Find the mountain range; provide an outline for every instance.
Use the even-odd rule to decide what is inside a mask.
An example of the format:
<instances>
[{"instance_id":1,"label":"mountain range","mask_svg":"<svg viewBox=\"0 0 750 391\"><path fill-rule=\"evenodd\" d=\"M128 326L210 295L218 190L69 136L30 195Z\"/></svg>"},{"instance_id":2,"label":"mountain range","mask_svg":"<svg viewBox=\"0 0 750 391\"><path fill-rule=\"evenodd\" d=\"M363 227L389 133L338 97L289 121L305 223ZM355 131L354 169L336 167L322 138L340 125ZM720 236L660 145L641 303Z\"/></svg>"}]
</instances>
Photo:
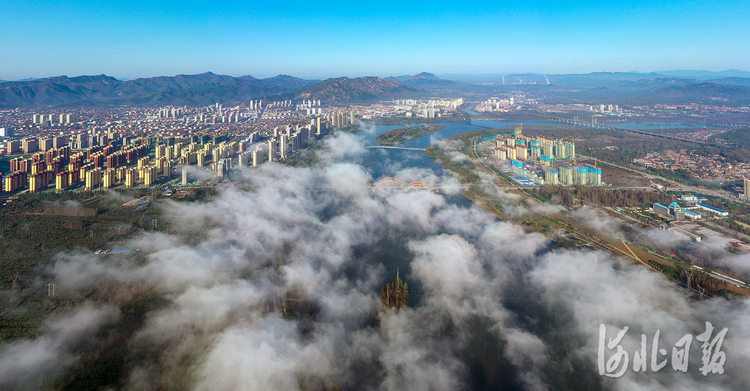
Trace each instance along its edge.
<instances>
[{"instance_id":1,"label":"mountain range","mask_svg":"<svg viewBox=\"0 0 750 391\"><path fill-rule=\"evenodd\" d=\"M200 105L218 102L233 102L274 96L295 89L302 89L317 82L283 75L264 79L257 79L251 76L233 77L209 72L195 75L179 75L171 77L164 76L121 81L106 75L69 77L63 76L23 81L0 82L0 107L61 106L98 105L104 104L113 105Z\"/></svg>"},{"instance_id":2,"label":"mountain range","mask_svg":"<svg viewBox=\"0 0 750 391\"><path fill-rule=\"evenodd\" d=\"M312 85L306 88L297 94L296 98L309 99L319 99L326 102L333 103L360 102L374 102L385 99L389 99L405 97L418 96L419 89L408 86L396 80L386 79L382 79L378 77L360 77L352 79L345 77L328 79Z\"/></svg>"},{"instance_id":3,"label":"mountain range","mask_svg":"<svg viewBox=\"0 0 750 391\"><path fill-rule=\"evenodd\" d=\"M250 76L235 77L208 72L194 75L164 76L123 81L107 75L69 77L65 76L0 82L0 108L63 107L118 105L153 106L178 105L209 105L217 102L233 104L255 99L277 100L286 99L319 99L329 104L368 103L387 99L424 97L441 95L478 97L513 92L526 92L541 98L552 98L559 101L590 102L606 101L623 104L682 103L713 103L737 105L750 105L750 76L750 72L667 71L656 73L618 72L598 72L586 74L549 75L537 74L483 75L452 75L458 80L449 80L427 72L383 78L373 76L352 78L342 77L323 80L307 80L285 75L261 79Z\"/></svg>"}]
</instances>

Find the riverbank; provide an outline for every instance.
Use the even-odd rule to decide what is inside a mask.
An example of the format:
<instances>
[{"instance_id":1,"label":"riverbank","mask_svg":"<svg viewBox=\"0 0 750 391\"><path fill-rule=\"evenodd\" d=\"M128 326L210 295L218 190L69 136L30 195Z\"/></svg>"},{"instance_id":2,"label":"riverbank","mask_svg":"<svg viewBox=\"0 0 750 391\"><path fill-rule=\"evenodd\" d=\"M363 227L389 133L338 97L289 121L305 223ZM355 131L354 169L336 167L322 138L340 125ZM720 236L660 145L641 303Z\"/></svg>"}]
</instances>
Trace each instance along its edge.
<instances>
[{"instance_id":1,"label":"riverbank","mask_svg":"<svg viewBox=\"0 0 750 391\"><path fill-rule=\"evenodd\" d=\"M702 295L715 296L750 295L750 290L727 283L702 270L694 269L692 265L672 256L660 254L645 243L634 243L592 228L585 219L577 218L573 209L569 210L529 189L503 189L507 178L481 164L481 158L473 148L473 142L497 129L481 129L458 134L447 138L455 143L449 152L434 145L428 146L425 152L428 157L432 158L445 169L457 176L462 183L472 185L462 193L466 198L480 206L500 219L510 221L522 227L528 232L538 232L550 239L554 248L579 248L586 249L597 248L611 253L616 256L628 258L664 275L683 286L691 284L686 281L687 276L696 273L704 278L700 283L694 280L690 289ZM496 175L494 184L482 178L491 172ZM508 197L499 197L498 192L506 193ZM460 158L459 152L466 158Z\"/></svg>"}]
</instances>

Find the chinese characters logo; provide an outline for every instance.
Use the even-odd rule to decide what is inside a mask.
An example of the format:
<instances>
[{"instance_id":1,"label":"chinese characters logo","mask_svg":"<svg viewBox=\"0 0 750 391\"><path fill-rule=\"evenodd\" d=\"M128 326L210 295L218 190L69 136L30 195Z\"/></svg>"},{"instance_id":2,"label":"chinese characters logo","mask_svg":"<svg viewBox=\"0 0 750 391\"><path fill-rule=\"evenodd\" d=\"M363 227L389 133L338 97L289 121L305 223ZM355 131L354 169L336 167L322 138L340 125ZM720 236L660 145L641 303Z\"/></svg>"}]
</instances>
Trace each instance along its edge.
<instances>
[{"instance_id":1,"label":"chinese characters logo","mask_svg":"<svg viewBox=\"0 0 750 391\"><path fill-rule=\"evenodd\" d=\"M628 353L620 344L630 328L625 327L607 341L607 330L605 324L599 324L598 357L597 361L599 374L604 376L616 378L623 376L629 367L630 357ZM723 366L726 361L726 353L720 350L728 329L724 328L712 338L714 328L710 322L705 322L706 331L696 336L695 340L702 343L700 347L702 352L700 372L705 376L709 373L716 374L724 374ZM641 334L640 349L635 351L632 356L632 369L636 372L647 372L649 365L652 372L657 372L667 365L667 349L661 348L659 342L660 332L658 329L653 338L649 357L647 349L648 343L646 334ZM674 371L687 372L690 349L694 337L690 334L686 334L676 342L671 351L671 366Z\"/></svg>"}]
</instances>

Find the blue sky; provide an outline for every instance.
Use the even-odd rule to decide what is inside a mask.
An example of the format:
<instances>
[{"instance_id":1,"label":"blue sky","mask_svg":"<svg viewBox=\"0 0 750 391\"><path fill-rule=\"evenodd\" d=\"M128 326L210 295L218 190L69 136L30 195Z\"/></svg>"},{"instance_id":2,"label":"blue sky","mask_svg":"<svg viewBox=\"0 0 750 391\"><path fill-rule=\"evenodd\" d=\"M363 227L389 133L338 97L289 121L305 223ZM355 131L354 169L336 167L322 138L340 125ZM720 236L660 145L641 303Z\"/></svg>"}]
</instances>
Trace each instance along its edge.
<instances>
[{"instance_id":1,"label":"blue sky","mask_svg":"<svg viewBox=\"0 0 750 391\"><path fill-rule=\"evenodd\" d=\"M584 73L596 71L654 71L674 69L750 70L750 1L655 2L640 1L618 2L590 1L460 2L449 3L412 1L395 2L375 1L364 2L266 1L259 5L254 2L204 1L75 1L0 1L0 80L60 75L105 74L121 78L213 72L223 74L262 77L284 74L307 78L403 75L426 71L434 73Z\"/></svg>"}]
</instances>

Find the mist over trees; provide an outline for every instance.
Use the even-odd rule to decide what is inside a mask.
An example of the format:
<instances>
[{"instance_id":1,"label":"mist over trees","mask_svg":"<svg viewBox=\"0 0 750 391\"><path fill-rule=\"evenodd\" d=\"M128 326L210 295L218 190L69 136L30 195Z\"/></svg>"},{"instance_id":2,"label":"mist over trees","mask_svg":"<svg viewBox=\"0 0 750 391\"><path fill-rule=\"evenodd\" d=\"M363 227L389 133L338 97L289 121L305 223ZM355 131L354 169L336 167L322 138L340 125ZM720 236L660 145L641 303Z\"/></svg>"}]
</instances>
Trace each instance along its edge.
<instances>
[{"instance_id":1,"label":"mist over trees","mask_svg":"<svg viewBox=\"0 0 750 391\"><path fill-rule=\"evenodd\" d=\"M219 188L215 196L199 202L164 202L162 216L170 228L168 233L143 230L120 245L141 250L136 254L110 258L79 250L61 252L49 270L56 284L57 298L44 298L43 305L65 304L35 334L0 344L0 388L70 389L83 388L141 390L168 389L224 390L249 389L330 390L442 390L471 389L534 390L704 389L735 390L750 382L750 315L747 298L693 300L681 286L630 260L587 248L554 248L549 238L508 221L501 221L475 204L451 202L451 197L462 197L456 180L444 172L412 167L396 167L390 172L403 183L418 181L444 186L444 193L383 187L375 191L361 184L378 180L356 162L367 153L358 137L343 133L325 140L320 156L327 164L312 168L293 168L271 163L242 173L230 184ZM639 349L641 332L651 337L660 330L660 345L669 348L685 335L705 332L705 320L730 331L722 348L729 358L723 366L728 376L702 376L700 348L694 346L689 356L690 372L665 370L639 373L629 370L619 380L601 376L596 368L599 325L618 330L631 328L620 344L630 355ZM409 305L376 318L383 287L396 273L408 285ZM605 194L572 188L569 197L606 198ZM621 199L638 201L637 195L622 194ZM319 184L329 185L337 191L320 191ZM516 213L532 213L519 204Z\"/></svg>"}]
</instances>

